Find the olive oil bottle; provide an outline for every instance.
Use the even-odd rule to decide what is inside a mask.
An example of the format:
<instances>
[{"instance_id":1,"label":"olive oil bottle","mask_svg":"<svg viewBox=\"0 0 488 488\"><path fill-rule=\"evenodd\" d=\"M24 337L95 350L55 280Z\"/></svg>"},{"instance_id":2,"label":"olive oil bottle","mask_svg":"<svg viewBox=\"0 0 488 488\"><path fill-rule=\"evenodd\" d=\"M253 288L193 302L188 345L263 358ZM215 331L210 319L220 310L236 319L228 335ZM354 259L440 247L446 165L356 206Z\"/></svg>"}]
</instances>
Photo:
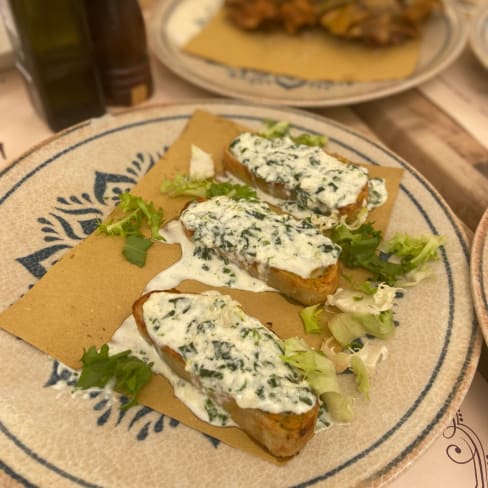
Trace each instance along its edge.
<instances>
[{"instance_id":1,"label":"olive oil bottle","mask_svg":"<svg viewBox=\"0 0 488 488\"><path fill-rule=\"evenodd\" d=\"M152 95L153 88L144 21L140 6L137 0L85 0L85 4L92 38L95 48L96 61L101 80L106 103L110 105L131 106L144 101Z\"/></svg>"},{"instance_id":2,"label":"olive oil bottle","mask_svg":"<svg viewBox=\"0 0 488 488\"><path fill-rule=\"evenodd\" d=\"M0 7L6 28L16 55L16 65L24 80L34 107L54 132L89 118L99 116L105 113L105 106L103 94L94 58L92 43L83 0L0 0Z\"/></svg>"}]
</instances>

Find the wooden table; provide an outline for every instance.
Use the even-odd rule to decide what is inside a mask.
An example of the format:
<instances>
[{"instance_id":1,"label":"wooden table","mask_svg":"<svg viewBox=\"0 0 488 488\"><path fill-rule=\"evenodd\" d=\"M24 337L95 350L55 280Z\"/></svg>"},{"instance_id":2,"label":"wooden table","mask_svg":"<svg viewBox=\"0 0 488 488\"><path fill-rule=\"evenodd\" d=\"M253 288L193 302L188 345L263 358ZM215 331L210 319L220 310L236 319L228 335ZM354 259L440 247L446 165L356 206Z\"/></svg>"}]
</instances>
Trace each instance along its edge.
<instances>
[{"instance_id":1,"label":"wooden table","mask_svg":"<svg viewBox=\"0 0 488 488\"><path fill-rule=\"evenodd\" d=\"M440 106L431 102L418 88L398 95L381 100L358 105L351 108L377 136L384 143L404 158L429 180L443 196L459 218L466 224L468 228L474 231L484 211L488 206L488 146L482 144L468 132ZM478 62L468 47L456 63L462 68L469 79L479 81L479 88L485 91L488 84L488 74ZM488 137L488 124L484 135Z\"/></svg>"},{"instance_id":2,"label":"wooden table","mask_svg":"<svg viewBox=\"0 0 488 488\"><path fill-rule=\"evenodd\" d=\"M457 119L443 109L443 104L433 103L424 90L420 87L394 96L349 107L317 109L313 111L336 120L380 141L409 162L435 186L465 226L469 233L475 230L482 214L488 206L488 147L463 127ZM488 427L483 420L475 422L476 413L485 408L488 397L488 384L478 373L474 385L461 409L466 420L472 414L470 429L477 432L479 443L477 448L484 464L480 469L470 461L459 470L458 477L446 479L454 461L447 456L446 439L439 439L435 444L411 469L391 485L397 488L412 486L487 486L488 481L485 457L488 453ZM25 151L53 134L33 110L19 74L12 68L0 73L0 172ZM153 57L152 70L155 83L155 93L147 103L160 102L172 103L187 99L216 97L215 95L198 88L177 77ZM458 62L473 82L486 90L488 76L467 47ZM15 483L0 470L0 484L4 479L8 485ZM109 108L110 113L119 112L120 108Z\"/></svg>"}]
</instances>

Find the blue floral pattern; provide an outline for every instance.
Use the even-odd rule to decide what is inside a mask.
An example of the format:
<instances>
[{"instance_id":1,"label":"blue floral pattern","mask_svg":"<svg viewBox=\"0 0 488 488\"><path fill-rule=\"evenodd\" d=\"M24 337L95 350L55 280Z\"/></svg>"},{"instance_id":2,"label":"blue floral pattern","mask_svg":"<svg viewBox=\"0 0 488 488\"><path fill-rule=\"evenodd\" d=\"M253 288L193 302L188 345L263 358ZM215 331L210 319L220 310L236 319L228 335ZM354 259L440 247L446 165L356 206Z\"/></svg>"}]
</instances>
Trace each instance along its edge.
<instances>
[{"instance_id":1,"label":"blue floral pattern","mask_svg":"<svg viewBox=\"0 0 488 488\"><path fill-rule=\"evenodd\" d=\"M226 71L229 78L245 81L251 85L275 85L289 91L296 90L302 88L311 88L321 90L328 90L334 87L352 85L352 82L333 82L325 80L316 81L303 79L291 76L280 75L276 75L251 69L243 68L226 67L218 65ZM210 64L216 64L209 61L206 61Z\"/></svg>"},{"instance_id":2,"label":"blue floral pattern","mask_svg":"<svg viewBox=\"0 0 488 488\"><path fill-rule=\"evenodd\" d=\"M96 424L101 427L105 426L110 418L116 417L115 426L125 427L129 431L135 432L135 436L138 441L143 441L151 434L158 434L163 432L165 427L176 428L181 423L177 420L159 413L148 407L144 406L131 408L127 410L120 409L130 400L125 396L118 396L118 403L113 404L113 400L103 397L103 390L93 389L88 392L89 400L93 402L93 410L98 416L96 420ZM52 368L50 376L43 387L52 387L58 385L74 388L78 378L78 373L64 366L59 361L55 360L52 363ZM215 448L221 441L210 436L203 434Z\"/></svg>"},{"instance_id":3,"label":"blue floral pattern","mask_svg":"<svg viewBox=\"0 0 488 488\"><path fill-rule=\"evenodd\" d=\"M438 294L446 298L444 304L450 315L435 321L436 331L425 344L432 352L433 369L415 385L406 385L413 396L406 410L393 400L390 413L393 422L388 430L374 429L364 446L350 446L338 456L331 456L324 465L322 451L312 449L311 456L303 458L303 470L292 480L282 474L284 469L262 463L257 466L263 479L273 479L282 485L309 486L323 483L336 485L342 481L368 479L379 483L399 472L418 457L436 433L442 433L440 424L454 406L459 404L473 372L478 337L478 328L470 306L465 285L465 269L469 263L469 248L456 221L443 201L422 178L392 153L364 137L330 122L326 124L314 115L307 115L308 123L293 112L260 106L259 110L224 100L205 104L209 109L237 121L259 123L266 117L293 122L299 127L328 132L331 128L338 131L335 141L338 145L361 160L404 168L405 174L399 195L402 204L395 207L395 224L404 218L412 221L412 229L427 227L431 233L450 234L449 253L444 253L441 260L442 276L435 298L428 306L438 304ZM198 106L189 105L186 113L167 105L155 114L150 110L146 119L128 117L115 127L92 136L77 132L63 140L63 150L48 151L41 161L36 151L21 159L23 168L16 164L11 169L0 172L0 180L5 183L0 190L0 208L9 210L14 194L22 204L29 201L29 181L37 191L44 186L39 182L43 169L53 169L56 163L64 163L64 158L68 153L88 144L95 149L101 139L103 144L113 133L130 138L134 129L136 135L126 147L131 157L141 148L137 130L143 127L155 154L161 145L161 131L166 142L176 127L189 117ZM90 457L82 460L86 470L81 471L66 463L66 456L41 449L30 441L30 430L21 421L10 425L6 422L12 409L9 402L0 422L0 432L12 448L5 449L5 458L0 459L0 471L24 486L33 486L29 479L51 486L47 479L56 478L64 484L97 487L95 474L99 474L98 440L105 441L106 436L95 436ZM111 206L102 204L94 197L93 186L95 172L86 174L86 167L82 186L74 190L57 192L69 205L53 197L55 205L44 202L48 209L38 216L54 224L56 232L37 231L31 220L29 242L37 236L37 243L26 251L26 246L12 256L25 255L57 244L71 247L78 242L66 237L62 226L50 213L59 215L69 222L90 220L93 216L75 219L55 209L76 207L70 196L78 198L83 207L94 207L107 214ZM171 420L142 408L140 415L137 407L128 411L120 420L116 429L130 441L138 437L156 439L155 434L162 431L171 432L163 440L169 443L175 437L175 456L189 455L177 440L183 429L171 429ZM106 413L108 406L99 395L86 403L93 408L95 430L102 433L114 428L118 418L117 402L110 413ZM206 484L218 484L220 470L188 471L185 465L168 465L153 473L159 482L166 474L184 474ZM260 479L252 477L255 464L252 457L244 457L235 478L249 484ZM34 281L38 279L8 253L9 272L22 271L21 282L23 290L25 274ZM130 452L127 467L129 476L99 480L103 485L131 483ZM210 462L225 463L225 451L219 446L210 456ZM51 441L52 424L41 424L38 431ZM49 259L39 261L46 268L61 255L62 251L53 251ZM52 361L48 365L37 385L42 387L50 377ZM119 169L125 163L119 159L114 162L114 172L130 178L131 174ZM62 236L61 240L39 241L40 232L44 236ZM207 455L204 450L197 449L191 455L196 459ZM427 402L432 416L422 415L421 407ZM32 420L43 419L42 412L32 409ZM114 197L114 182L105 197ZM76 236L84 229L74 225ZM421 323L422 336L429 331ZM139 449L145 449L151 442L144 442ZM39 229L52 226L40 222ZM415 309L412 318L420 317ZM412 351L407 350L407 358L411 358ZM16 287L10 294L19 293ZM330 440L326 435L325 448ZM398 359L392 359L394 367ZM71 438L65 442L70 446Z\"/></svg>"},{"instance_id":4,"label":"blue floral pattern","mask_svg":"<svg viewBox=\"0 0 488 488\"><path fill-rule=\"evenodd\" d=\"M137 153L126 167L124 173L108 173L101 171L95 171L91 191L84 192L80 195L58 196L49 214L36 218L46 246L25 256L18 257L17 261L38 281L61 256L64 251L74 246L89 235L97 228L98 224L118 202L120 194L131 189L143 175L148 172L167 150L167 145L162 151L154 154ZM108 399L102 397L102 390L91 390L88 397L93 403L92 409L97 415L96 424L102 428L110 418L116 417L115 425L124 427L129 431L135 432L136 440L143 441L151 434L163 433L165 427L176 428L180 423L176 420L161 414L146 406L132 408L128 410L120 410L122 406L128 402L128 398L122 395L118 397L118 404L114 404ZM53 359L51 374L43 387L50 387L61 384L73 388L77 380L79 374ZM208 435L204 435L215 448L221 441Z\"/></svg>"},{"instance_id":5,"label":"blue floral pattern","mask_svg":"<svg viewBox=\"0 0 488 488\"><path fill-rule=\"evenodd\" d=\"M108 173L100 171L95 171L91 192L84 192L80 195L71 195L67 197L57 197L56 201L48 215L40 216L37 220L46 245L42 248L25 256L18 257L17 260L34 278L39 279L46 273L48 268L55 263L66 249L71 248L94 231L100 221L118 201L120 194L131 189L137 182L155 163L168 148L164 147L161 153L151 154L137 153L126 167L124 173Z\"/></svg>"}]
</instances>

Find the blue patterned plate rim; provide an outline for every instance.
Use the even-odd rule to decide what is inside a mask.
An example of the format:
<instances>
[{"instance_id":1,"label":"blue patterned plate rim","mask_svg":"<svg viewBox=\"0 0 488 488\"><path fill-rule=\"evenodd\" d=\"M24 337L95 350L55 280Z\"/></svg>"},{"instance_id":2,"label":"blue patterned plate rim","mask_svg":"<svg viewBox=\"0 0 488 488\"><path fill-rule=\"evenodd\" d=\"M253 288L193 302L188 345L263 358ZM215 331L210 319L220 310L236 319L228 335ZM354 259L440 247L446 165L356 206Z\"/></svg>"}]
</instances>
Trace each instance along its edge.
<instances>
[{"instance_id":1,"label":"blue patterned plate rim","mask_svg":"<svg viewBox=\"0 0 488 488\"><path fill-rule=\"evenodd\" d=\"M420 454L419 446L425 448L432 441L441 421L459 407L465 393L460 387L470 382L475 371L480 347L479 331L475 320L472 320L470 338L459 374L453 384L451 393L439 407L437 412L429 422L421 428L417 436L399 456L391 460L375 474L386 478L394 472L402 468L411 454L415 451L415 455ZM450 224L467 264L469 260L469 249L463 231L447 205L442 198L422 176L407 163L383 146L369 139L365 136L338 123L314 114L310 114L299 110L273 108L281 111L284 119L297 114L329 125L381 151L399 165L423 187L435 201ZM299 486L311 486L323 480L328 479L357 461L365 457L384 442L397 430L415 410L432 387L445 359L447 347L451 339L454 302L453 278L451 264L446 253L442 252L441 259L449 281L449 322L443 348L430 378L418 397L398 423L369 447L357 455L331 470L320 475L303 481ZM52 157L38 163L36 167L17 181L0 195L0 206L43 168L55 161L63 155L93 141L104 137L114 132L129 131L136 126L164 123L170 124L176 120L189 120L195 107L191 108L185 113L172 113L171 106L160 105L161 115L134 122L130 122L105 130L62 149ZM26 443L19 439L0 421L0 430L29 456L46 467L81 486L95 486L88 481L79 478L59 468L53 463L44 459L29 449ZM221 116L240 121L262 122L262 117L238 112L239 108L231 113L224 111L219 114L219 106L231 104L246 107L252 106L238 102L201 100L201 102L191 101L187 105L211 110ZM436 228L427 211L408 188L402 183L401 190L414 205L432 232L436 234ZM25 153L0 174L0 182L9 172L35 153L42 144ZM379 164L362 152L337 138L330 140L373 164ZM24 476L0 460L0 469L23 484ZM82 123L55 136L47 141L62 140L66 136L86 127L89 123ZM309 130L311 128L293 124L299 130ZM133 111L146 110L145 108Z\"/></svg>"}]
</instances>

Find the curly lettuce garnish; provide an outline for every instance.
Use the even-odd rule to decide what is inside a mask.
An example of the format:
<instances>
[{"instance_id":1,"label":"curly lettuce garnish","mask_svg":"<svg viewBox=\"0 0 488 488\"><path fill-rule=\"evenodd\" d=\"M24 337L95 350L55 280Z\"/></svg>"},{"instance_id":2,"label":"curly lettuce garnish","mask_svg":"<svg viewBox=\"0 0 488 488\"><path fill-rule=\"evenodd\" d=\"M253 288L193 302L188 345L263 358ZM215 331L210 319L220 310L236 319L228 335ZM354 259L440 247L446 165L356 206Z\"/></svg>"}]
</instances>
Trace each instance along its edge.
<instances>
[{"instance_id":1,"label":"curly lettuce garnish","mask_svg":"<svg viewBox=\"0 0 488 488\"><path fill-rule=\"evenodd\" d=\"M332 336L324 340L320 348L326 357L331 360L335 367L338 374L348 371L354 373L357 389L367 397L369 397L370 380L376 373L377 364L388 355L388 351L385 345L382 341L369 340L364 338L359 341L351 347L337 350L337 344Z\"/></svg>"},{"instance_id":2,"label":"curly lettuce garnish","mask_svg":"<svg viewBox=\"0 0 488 488\"><path fill-rule=\"evenodd\" d=\"M382 237L381 232L375 229L372 224L368 222L355 229L350 229L343 225L333 228L331 236L332 240L341 246L342 250L340 258L345 265L351 268L355 268L360 267L372 272L376 279L387 283L393 285L396 279L403 273L403 269L401 265L397 263L390 263L380 257L377 252Z\"/></svg>"},{"instance_id":3,"label":"curly lettuce garnish","mask_svg":"<svg viewBox=\"0 0 488 488\"><path fill-rule=\"evenodd\" d=\"M303 376L317 395L326 403L329 413L336 421L343 422L349 422L353 420L353 412L350 398L342 394L338 381L334 364L326 357L322 353L315 351L302 339L296 337L292 337L284 341L284 354L281 358L286 362L302 372Z\"/></svg>"},{"instance_id":4,"label":"curly lettuce garnish","mask_svg":"<svg viewBox=\"0 0 488 488\"><path fill-rule=\"evenodd\" d=\"M400 258L401 264L405 270L405 275L402 279L405 285L414 284L432 274L426 265L430 261L439 260L439 247L445 244L445 237L437 235L428 235L415 237L407 234L397 233L389 240L383 243L381 247L383 251L394 255Z\"/></svg>"},{"instance_id":5,"label":"curly lettuce garnish","mask_svg":"<svg viewBox=\"0 0 488 488\"><path fill-rule=\"evenodd\" d=\"M220 182L209 179L204 179L192 178L186 175L178 175L172 179L165 179L160 186L161 193L167 194L171 197L186 196L201 198L211 198L215 196L227 195L228 197L236 200L243 199L255 199L257 196L256 191L250 186L242 184L236 184L228 182Z\"/></svg>"},{"instance_id":6,"label":"curly lettuce garnish","mask_svg":"<svg viewBox=\"0 0 488 488\"><path fill-rule=\"evenodd\" d=\"M379 283L376 288L364 288L365 291L358 289L345 289L339 288L333 295L329 295L327 299L327 304L336 307L343 312L354 312L376 314L391 309L397 292L400 288L391 287L385 283Z\"/></svg>"},{"instance_id":7,"label":"curly lettuce garnish","mask_svg":"<svg viewBox=\"0 0 488 488\"><path fill-rule=\"evenodd\" d=\"M369 398L369 391L370 385L369 378L369 374L365 365L360 356L356 355L352 355L350 362L350 366L355 376L356 385L359 392L363 394L367 398Z\"/></svg>"},{"instance_id":8,"label":"curly lettuce garnish","mask_svg":"<svg viewBox=\"0 0 488 488\"><path fill-rule=\"evenodd\" d=\"M315 305L309 306L302 308L299 315L304 325L305 332L308 334L317 334L322 332L322 328L320 322L320 318L322 314L323 310L321 303Z\"/></svg>"},{"instance_id":9,"label":"curly lettuce garnish","mask_svg":"<svg viewBox=\"0 0 488 488\"><path fill-rule=\"evenodd\" d=\"M370 314L349 312L339 313L332 316L328 323L328 327L337 342L346 348L357 339L367 335L373 336L380 339L388 339L392 337L395 330L392 311L388 310L376 315Z\"/></svg>"},{"instance_id":10,"label":"curly lettuce garnish","mask_svg":"<svg viewBox=\"0 0 488 488\"><path fill-rule=\"evenodd\" d=\"M296 136L291 135L290 130L290 124L284 121L264 120L264 128L258 132L259 136L269 139L288 137L297 145L303 145L323 147L327 142L326 136L317 134L306 133L302 133Z\"/></svg>"},{"instance_id":11,"label":"curly lettuce garnish","mask_svg":"<svg viewBox=\"0 0 488 488\"><path fill-rule=\"evenodd\" d=\"M343 312L366 315L377 315L391 309L397 292L401 288L391 287L384 283L380 283L374 288L369 282L365 282L360 288L354 289L348 289L338 288L334 294L328 296L324 307L321 303L302 308L299 314L307 334L317 334L323 332L323 327L327 322L327 318L325 314L329 306L335 307Z\"/></svg>"},{"instance_id":12,"label":"curly lettuce garnish","mask_svg":"<svg viewBox=\"0 0 488 488\"><path fill-rule=\"evenodd\" d=\"M369 397L370 377L375 373L377 363L386 355L387 350L383 343L369 340L368 336L383 339L389 339L395 332L392 309L398 288L391 287L382 282L374 288L370 282L366 282L354 289L338 289L333 295L329 295L325 304L317 304L303 308L300 313L306 333L319 333L326 332L326 337L323 341L320 350L332 363L337 373L352 372L355 378L357 388L365 397Z\"/></svg>"},{"instance_id":13,"label":"curly lettuce garnish","mask_svg":"<svg viewBox=\"0 0 488 488\"><path fill-rule=\"evenodd\" d=\"M443 237L434 235L419 237L412 237L405 234L398 234L380 247L382 236L381 232L375 229L372 224L368 222L355 229L351 229L343 225L338 226L332 230L331 238L342 247L341 259L345 265L351 268L359 267L370 271L376 280L385 282L389 285L393 285L413 271L422 270L424 265L429 261L438 259L438 248L445 242ZM386 251L387 255L380 255L382 249ZM393 256L399 263L389 259Z\"/></svg>"},{"instance_id":14,"label":"curly lettuce garnish","mask_svg":"<svg viewBox=\"0 0 488 488\"><path fill-rule=\"evenodd\" d=\"M144 266L148 249L150 248L154 241L164 240L159 231L163 222L163 210L155 208L154 203L146 201L142 198L126 192L120 195L120 200L118 208L125 214L118 219L109 221L108 223L100 223L96 231L111 236L118 236L125 237L125 244L122 252L125 258L130 262L140 267ZM149 231L149 236L146 237L143 231L146 227Z\"/></svg>"}]
</instances>

